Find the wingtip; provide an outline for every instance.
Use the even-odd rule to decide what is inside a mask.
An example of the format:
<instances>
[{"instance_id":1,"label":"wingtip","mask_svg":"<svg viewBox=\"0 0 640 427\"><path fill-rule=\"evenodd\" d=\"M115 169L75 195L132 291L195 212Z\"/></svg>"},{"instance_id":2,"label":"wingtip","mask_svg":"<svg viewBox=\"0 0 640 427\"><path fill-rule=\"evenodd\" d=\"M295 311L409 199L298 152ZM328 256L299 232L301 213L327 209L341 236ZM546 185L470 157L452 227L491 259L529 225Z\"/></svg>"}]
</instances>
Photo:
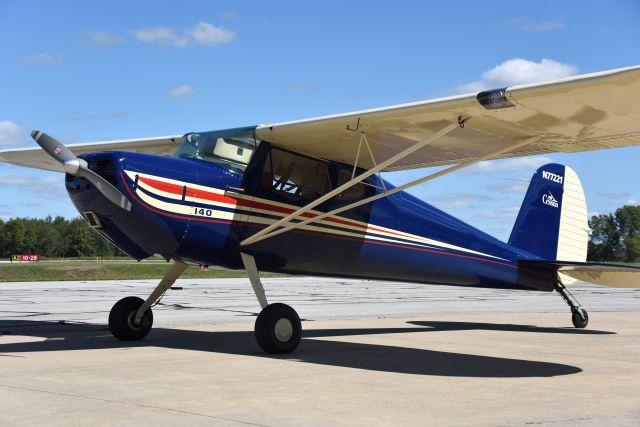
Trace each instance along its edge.
<instances>
[{"instance_id":1,"label":"wingtip","mask_svg":"<svg viewBox=\"0 0 640 427\"><path fill-rule=\"evenodd\" d=\"M39 138L42 134L42 132L36 129L34 129L31 133L31 137L36 141L38 141Z\"/></svg>"}]
</instances>

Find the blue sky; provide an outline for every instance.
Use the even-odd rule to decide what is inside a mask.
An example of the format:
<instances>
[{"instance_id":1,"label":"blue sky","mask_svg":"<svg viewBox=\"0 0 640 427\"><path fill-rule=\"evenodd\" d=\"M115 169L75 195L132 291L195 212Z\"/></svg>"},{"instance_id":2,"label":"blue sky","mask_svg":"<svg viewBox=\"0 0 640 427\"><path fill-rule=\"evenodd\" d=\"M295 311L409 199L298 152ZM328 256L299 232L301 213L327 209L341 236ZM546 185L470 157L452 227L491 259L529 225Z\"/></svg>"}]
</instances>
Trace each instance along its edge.
<instances>
[{"instance_id":1,"label":"blue sky","mask_svg":"<svg viewBox=\"0 0 640 427\"><path fill-rule=\"evenodd\" d=\"M142 1L136 2L0 1L0 148L34 145L27 135L32 128L42 129L67 143L173 134L282 121L381 106L453 94L470 87L517 82L526 70L528 79L589 72L640 64L640 3L636 1L437 2L407 1L381 2L322 2ZM442 178L411 190L414 194L498 237L507 239L529 178L537 166L551 160L571 165L582 179L590 213L606 213L626 203L640 204L640 148L624 149L493 162ZM0 217L62 215L73 218L77 214L65 194L62 175L3 165L0 169ZM416 171L388 175L396 185L418 175Z\"/></svg>"}]
</instances>

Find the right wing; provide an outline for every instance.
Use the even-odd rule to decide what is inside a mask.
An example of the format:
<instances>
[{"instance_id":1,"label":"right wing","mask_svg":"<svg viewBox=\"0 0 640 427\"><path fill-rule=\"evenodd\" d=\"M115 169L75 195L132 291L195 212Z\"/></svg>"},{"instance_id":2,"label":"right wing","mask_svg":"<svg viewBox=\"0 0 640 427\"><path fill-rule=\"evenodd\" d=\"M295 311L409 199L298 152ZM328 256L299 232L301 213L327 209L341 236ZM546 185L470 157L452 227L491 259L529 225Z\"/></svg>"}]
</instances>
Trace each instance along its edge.
<instances>
[{"instance_id":1,"label":"right wing","mask_svg":"<svg viewBox=\"0 0 640 427\"><path fill-rule=\"evenodd\" d=\"M490 159L526 156L560 152L576 152L636 145L640 145L640 67L636 66L556 80L443 98L348 113L281 123L262 125L256 129L257 136L276 145L311 156L353 164L357 157L359 167L370 169L375 164L368 154L357 156L361 131L365 132L376 162L381 163L461 118L467 119L464 128L457 129L393 164L386 167L386 171L461 163L499 150L516 142L539 136L538 140L513 150L495 155Z\"/></svg>"}]
</instances>

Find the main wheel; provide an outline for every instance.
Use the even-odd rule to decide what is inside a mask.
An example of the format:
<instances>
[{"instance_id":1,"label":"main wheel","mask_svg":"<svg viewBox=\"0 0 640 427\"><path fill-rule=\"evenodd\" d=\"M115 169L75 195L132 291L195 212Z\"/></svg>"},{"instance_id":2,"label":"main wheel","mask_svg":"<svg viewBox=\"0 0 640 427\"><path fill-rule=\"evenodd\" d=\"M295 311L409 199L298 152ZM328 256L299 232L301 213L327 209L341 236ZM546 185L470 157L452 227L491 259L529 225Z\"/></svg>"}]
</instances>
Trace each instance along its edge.
<instances>
[{"instance_id":1,"label":"main wheel","mask_svg":"<svg viewBox=\"0 0 640 427\"><path fill-rule=\"evenodd\" d=\"M286 304L278 303L274 303L269 305L262 310L256 320L255 325L255 337L257 342L261 349L270 354L283 354L292 352L296 349L301 338L301 322L299 317L295 310Z\"/></svg>"},{"instance_id":2,"label":"main wheel","mask_svg":"<svg viewBox=\"0 0 640 427\"><path fill-rule=\"evenodd\" d=\"M584 328L587 326L588 322L588 315L587 311L581 308L578 309L573 311L572 316L572 322L575 328Z\"/></svg>"},{"instance_id":3,"label":"main wheel","mask_svg":"<svg viewBox=\"0 0 640 427\"><path fill-rule=\"evenodd\" d=\"M122 341L133 341L143 339L149 332L153 323L153 315L150 308L144 314L139 324L135 324L135 317L138 309L142 306L144 302L141 298L135 297L126 297L117 302L112 308L109 315L109 328L114 337Z\"/></svg>"}]
</instances>

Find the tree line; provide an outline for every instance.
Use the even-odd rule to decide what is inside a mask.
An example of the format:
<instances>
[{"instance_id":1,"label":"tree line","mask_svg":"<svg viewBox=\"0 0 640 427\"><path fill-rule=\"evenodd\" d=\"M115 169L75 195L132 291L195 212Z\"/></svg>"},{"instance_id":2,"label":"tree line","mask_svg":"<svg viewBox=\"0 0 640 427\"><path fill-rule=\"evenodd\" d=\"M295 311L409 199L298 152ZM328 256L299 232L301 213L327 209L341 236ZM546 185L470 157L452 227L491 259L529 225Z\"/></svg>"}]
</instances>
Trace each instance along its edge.
<instances>
[{"instance_id":1,"label":"tree line","mask_svg":"<svg viewBox=\"0 0 640 427\"><path fill-rule=\"evenodd\" d=\"M17 218L6 221L0 220L0 258L7 259L16 254L38 254L44 257L92 257L96 256L105 257L126 255L102 237L90 227L84 219L78 218L68 220L60 216L53 218L49 216L43 219Z\"/></svg>"},{"instance_id":2,"label":"tree line","mask_svg":"<svg viewBox=\"0 0 640 427\"><path fill-rule=\"evenodd\" d=\"M6 259L15 254L38 254L45 257L94 257L124 256L125 254L103 238L88 225L84 219L80 218L68 220L59 216L40 219L15 218L5 222L0 219L0 257ZM592 216L588 223L592 230L588 246L588 260L602 262L640 262L640 206L624 206L611 213Z\"/></svg>"}]
</instances>

